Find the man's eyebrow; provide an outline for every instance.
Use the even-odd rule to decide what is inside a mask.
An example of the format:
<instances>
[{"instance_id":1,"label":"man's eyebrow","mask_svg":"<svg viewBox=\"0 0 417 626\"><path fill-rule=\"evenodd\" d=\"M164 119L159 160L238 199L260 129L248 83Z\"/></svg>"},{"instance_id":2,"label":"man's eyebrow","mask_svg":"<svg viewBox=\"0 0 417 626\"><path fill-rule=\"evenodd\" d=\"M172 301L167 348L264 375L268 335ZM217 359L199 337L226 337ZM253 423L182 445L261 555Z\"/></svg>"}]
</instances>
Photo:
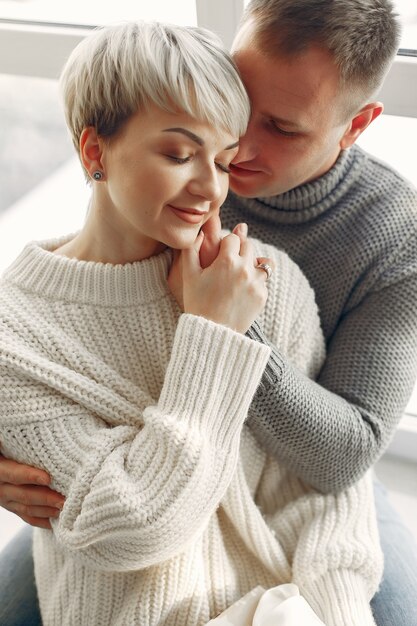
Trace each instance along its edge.
<instances>
[{"instance_id":1,"label":"man's eyebrow","mask_svg":"<svg viewBox=\"0 0 417 626\"><path fill-rule=\"evenodd\" d=\"M183 134L199 145L204 147L204 140L200 137L187 129L180 127L173 128L168 128L163 130L163 132L171 132ZM239 141L237 141L223 149L228 150L235 148L239 145Z\"/></svg>"}]
</instances>

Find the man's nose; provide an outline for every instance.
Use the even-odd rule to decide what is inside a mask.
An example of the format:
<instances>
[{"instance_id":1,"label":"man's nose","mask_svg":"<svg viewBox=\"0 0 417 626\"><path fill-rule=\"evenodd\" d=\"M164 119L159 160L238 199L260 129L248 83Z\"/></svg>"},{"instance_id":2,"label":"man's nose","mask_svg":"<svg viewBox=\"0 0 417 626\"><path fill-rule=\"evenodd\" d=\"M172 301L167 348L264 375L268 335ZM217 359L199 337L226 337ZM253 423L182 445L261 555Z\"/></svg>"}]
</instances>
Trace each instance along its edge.
<instances>
[{"instance_id":1,"label":"man's nose","mask_svg":"<svg viewBox=\"0 0 417 626\"><path fill-rule=\"evenodd\" d=\"M255 124L253 120L250 120L248 125L247 130L244 136L240 138L239 143L239 149L237 154L235 158L233 159L232 164L237 165L240 163L247 162L253 160L257 156L258 152L258 139L255 127Z\"/></svg>"}]
</instances>

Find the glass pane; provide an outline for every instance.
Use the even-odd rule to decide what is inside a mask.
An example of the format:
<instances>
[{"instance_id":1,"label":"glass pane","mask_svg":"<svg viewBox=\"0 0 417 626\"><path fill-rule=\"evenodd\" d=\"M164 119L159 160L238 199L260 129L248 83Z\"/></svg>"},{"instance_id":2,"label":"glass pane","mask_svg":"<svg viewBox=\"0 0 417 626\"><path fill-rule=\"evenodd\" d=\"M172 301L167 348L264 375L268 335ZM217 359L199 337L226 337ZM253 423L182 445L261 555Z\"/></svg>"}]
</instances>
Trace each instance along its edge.
<instances>
[{"instance_id":1,"label":"glass pane","mask_svg":"<svg viewBox=\"0 0 417 626\"><path fill-rule=\"evenodd\" d=\"M417 50L417 5L416 0L394 0L395 5L400 16L403 27L403 31L401 43L401 48Z\"/></svg>"},{"instance_id":2,"label":"glass pane","mask_svg":"<svg viewBox=\"0 0 417 626\"><path fill-rule=\"evenodd\" d=\"M0 190L0 273L17 255L28 240L52 237L76 230L82 225L88 201L89 192L67 130L56 81L44 79L0 75Z\"/></svg>"},{"instance_id":3,"label":"glass pane","mask_svg":"<svg viewBox=\"0 0 417 626\"><path fill-rule=\"evenodd\" d=\"M64 120L63 112L59 100L57 82L44 79L0 75L0 144L2 148L0 152L0 215L22 196L28 192L44 178L49 175L74 153Z\"/></svg>"},{"instance_id":4,"label":"glass pane","mask_svg":"<svg viewBox=\"0 0 417 626\"><path fill-rule=\"evenodd\" d=\"M104 2L100 0L73 0L69 2L58 2L54 0L5 0L0 2L0 18L25 20L39 22L50 22L54 23L100 25L120 20L138 19L167 21L183 25L197 25L195 0L183 0L176 2L169 0L117 0L117 2Z\"/></svg>"}]
</instances>

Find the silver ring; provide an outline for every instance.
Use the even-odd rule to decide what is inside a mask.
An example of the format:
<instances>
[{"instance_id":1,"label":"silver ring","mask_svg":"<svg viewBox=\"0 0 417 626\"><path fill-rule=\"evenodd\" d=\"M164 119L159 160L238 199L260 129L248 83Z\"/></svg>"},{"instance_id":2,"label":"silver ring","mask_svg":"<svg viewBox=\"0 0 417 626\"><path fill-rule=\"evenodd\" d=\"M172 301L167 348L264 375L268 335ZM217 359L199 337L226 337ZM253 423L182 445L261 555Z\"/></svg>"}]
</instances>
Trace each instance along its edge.
<instances>
[{"instance_id":1,"label":"silver ring","mask_svg":"<svg viewBox=\"0 0 417 626\"><path fill-rule=\"evenodd\" d=\"M271 278L272 274L272 269L270 265L265 263L261 263L256 266L257 269L261 269L265 271L267 275L267 281Z\"/></svg>"}]
</instances>

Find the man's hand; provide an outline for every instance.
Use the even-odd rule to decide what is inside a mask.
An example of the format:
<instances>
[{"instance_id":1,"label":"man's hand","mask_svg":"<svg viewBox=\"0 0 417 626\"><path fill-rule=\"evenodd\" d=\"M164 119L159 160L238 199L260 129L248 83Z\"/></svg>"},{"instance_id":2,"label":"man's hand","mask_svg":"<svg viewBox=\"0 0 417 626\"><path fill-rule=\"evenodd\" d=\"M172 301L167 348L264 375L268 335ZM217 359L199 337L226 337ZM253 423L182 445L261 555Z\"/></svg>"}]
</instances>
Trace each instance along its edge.
<instances>
[{"instance_id":1,"label":"man's hand","mask_svg":"<svg viewBox=\"0 0 417 626\"><path fill-rule=\"evenodd\" d=\"M31 467L5 458L0 454L0 506L14 513L27 523L33 526L49 529L51 528L49 518L54 518L58 516L63 506L65 500L63 496L49 488L50 476L43 470Z\"/></svg>"}]
</instances>

